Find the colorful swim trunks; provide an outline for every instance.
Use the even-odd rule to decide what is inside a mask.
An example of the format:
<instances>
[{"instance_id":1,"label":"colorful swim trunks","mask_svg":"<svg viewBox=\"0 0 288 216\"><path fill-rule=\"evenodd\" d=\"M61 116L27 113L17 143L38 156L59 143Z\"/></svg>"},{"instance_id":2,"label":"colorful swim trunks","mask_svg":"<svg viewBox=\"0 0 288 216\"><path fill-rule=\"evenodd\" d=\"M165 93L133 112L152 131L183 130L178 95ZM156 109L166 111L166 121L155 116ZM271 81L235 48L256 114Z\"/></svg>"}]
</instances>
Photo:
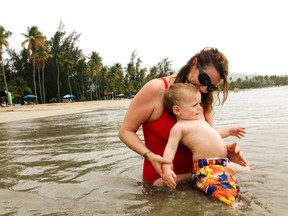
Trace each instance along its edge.
<instances>
[{"instance_id":1,"label":"colorful swim trunks","mask_svg":"<svg viewBox=\"0 0 288 216\"><path fill-rule=\"evenodd\" d=\"M194 186L198 188L210 196L216 198L225 203L231 206L237 206L236 198L237 198L239 190L240 189L235 174L226 164L230 161L226 158L217 158L215 159L202 159L194 162L194 168L192 174L192 178Z\"/></svg>"}]
</instances>

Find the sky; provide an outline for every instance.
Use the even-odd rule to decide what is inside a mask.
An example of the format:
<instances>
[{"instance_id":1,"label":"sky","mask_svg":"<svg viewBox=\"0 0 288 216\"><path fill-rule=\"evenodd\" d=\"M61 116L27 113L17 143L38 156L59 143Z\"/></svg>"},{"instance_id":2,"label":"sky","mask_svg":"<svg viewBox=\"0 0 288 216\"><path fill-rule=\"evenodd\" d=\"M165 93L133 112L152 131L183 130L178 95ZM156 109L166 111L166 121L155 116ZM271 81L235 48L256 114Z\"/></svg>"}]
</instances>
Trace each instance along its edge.
<instances>
[{"instance_id":1,"label":"sky","mask_svg":"<svg viewBox=\"0 0 288 216\"><path fill-rule=\"evenodd\" d=\"M265 75L288 75L288 30L287 26L288 16L285 0L142 0L51 0L47 1L31 0L10 0L1 2L0 23L5 29L11 31L12 35L9 39L10 49L21 50L21 43L26 39L20 33L27 33L27 27L37 26L42 33L49 39L55 34L61 21L65 26L67 36L74 30L81 35L77 44L86 56L90 55L92 51L97 52L102 58L104 65L111 65L120 62L124 68L130 60L132 54L135 50L137 55L142 61L141 67L148 69L167 57L171 62L173 69L177 71L196 53L205 47L216 47L229 58L230 73L237 73Z\"/></svg>"}]
</instances>

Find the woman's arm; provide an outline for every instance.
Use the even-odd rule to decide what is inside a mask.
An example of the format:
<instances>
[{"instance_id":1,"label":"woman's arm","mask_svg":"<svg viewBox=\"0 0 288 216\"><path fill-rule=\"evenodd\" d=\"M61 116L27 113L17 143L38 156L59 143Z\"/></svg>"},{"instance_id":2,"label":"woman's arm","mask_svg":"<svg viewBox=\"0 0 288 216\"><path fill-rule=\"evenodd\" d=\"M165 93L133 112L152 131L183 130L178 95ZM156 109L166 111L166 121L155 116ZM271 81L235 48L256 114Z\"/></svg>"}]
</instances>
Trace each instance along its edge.
<instances>
[{"instance_id":1,"label":"woman's arm","mask_svg":"<svg viewBox=\"0 0 288 216\"><path fill-rule=\"evenodd\" d=\"M152 164L158 174L162 175L161 164L171 164L171 161L153 153L145 146L139 136L136 134L142 124L146 121L150 120L153 116L153 111L157 108L157 104L162 103L162 97L164 89L163 82L160 80L156 79L150 81L146 84L143 87L136 95L132 100L130 105L125 116L119 131L118 135L121 141L127 145L130 149L143 156L145 155L146 157Z\"/></svg>"},{"instance_id":2,"label":"woman's arm","mask_svg":"<svg viewBox=\"0 0 288 216\"><path fill-rule=\"evenodd\" d=\"M211 127L214 127L214 124L212 116L212 112L210 113L204 113L205 120L209 123L207 124L210 124Z\"/></svg>"}]
</instances>

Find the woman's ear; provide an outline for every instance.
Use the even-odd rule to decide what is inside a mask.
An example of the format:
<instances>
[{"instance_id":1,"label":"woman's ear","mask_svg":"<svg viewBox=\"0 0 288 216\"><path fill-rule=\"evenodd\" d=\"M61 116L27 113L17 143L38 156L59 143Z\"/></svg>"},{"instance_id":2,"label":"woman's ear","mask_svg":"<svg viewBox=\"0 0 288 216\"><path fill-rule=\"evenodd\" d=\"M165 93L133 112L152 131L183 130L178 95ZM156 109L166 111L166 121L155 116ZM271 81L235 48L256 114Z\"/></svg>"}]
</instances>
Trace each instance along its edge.
<instances>
[{"instance_id":1,"label":"woman's ear","mask_svg":"<svg viewBox=\"0 0 288 216\"><path fill-rule=\"evenodd\" d=\"M174 116L180 116L180 107L178 105L174 105L172 111L173 109L173 113L176 115Z\"/></svg>"}]
</instances>

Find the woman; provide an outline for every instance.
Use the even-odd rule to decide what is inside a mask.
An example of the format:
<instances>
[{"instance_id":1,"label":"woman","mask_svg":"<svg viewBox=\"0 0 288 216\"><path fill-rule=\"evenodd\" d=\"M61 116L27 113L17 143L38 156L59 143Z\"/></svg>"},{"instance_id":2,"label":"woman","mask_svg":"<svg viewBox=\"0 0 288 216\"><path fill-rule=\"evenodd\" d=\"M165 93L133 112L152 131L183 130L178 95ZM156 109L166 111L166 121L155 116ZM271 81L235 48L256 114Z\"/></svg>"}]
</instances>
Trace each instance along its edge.
<instances>
[{"instance_id":1,"label":"woman","mask_svg":"<svg viewBox=\"0 0 288 216\"><path fill-rule=\"evenodd\" d=\"M143 176L144 180L156 186L163 186L165 182L161 179L162 173L162 164L171 164L172 162L162 157L169 136L169 132L176 120L168 114L163 105L164 92L174 83L193 83L202 94L202 103L205 119L213 127L212 115L213 91L218 90L218 99L220 91L217 87L222 79L223 86L223 95L221 103L223 104L227 98L229 86L228 79L228 61L226 57L215 48L205 48L193 56L181 69L178 74L176 74L158 79L154 79L145 84L142 88L136 95L130 105L119 132L119 139L134 151L144 157ZM192 156L190 150L183 145L179 145L177 152L173 161L174 171L177 175L178 183L184 181L191 180L192 164L191 160ZM243 156L236 143L227 145L229 159L234 162L244 166L246 165L246 160ZM219 131L220 135L224 138L231 135L238 136L245 132L240 128L231 128L228 130ZM136 133L139 129L142 124L145 145Z\"/></svg>"}]
</instances>

